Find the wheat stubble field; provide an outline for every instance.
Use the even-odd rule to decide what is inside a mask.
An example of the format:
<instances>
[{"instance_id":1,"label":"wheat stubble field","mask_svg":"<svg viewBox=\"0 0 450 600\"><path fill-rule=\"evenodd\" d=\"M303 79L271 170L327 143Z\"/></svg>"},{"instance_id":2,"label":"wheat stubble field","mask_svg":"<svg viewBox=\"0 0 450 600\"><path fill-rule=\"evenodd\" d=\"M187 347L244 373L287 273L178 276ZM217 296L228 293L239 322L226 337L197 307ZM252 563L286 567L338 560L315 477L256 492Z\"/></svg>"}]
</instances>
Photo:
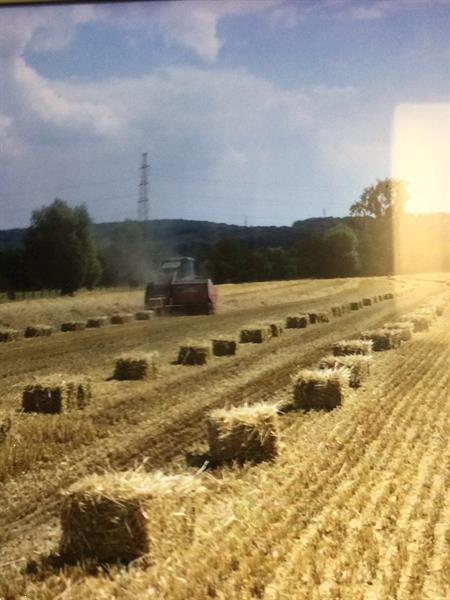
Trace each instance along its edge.
<instances>
[{"instance_id":1,"label":"wheat stubble field","mask_svg":"<svg viewBox=\"0 0 450 600\"><path fill-rule=\"evenodd\" d=\"M206 416L211 409L260 402L282 402L291 396L291 376L301 368L314 366L337 340L356 336L429 303L447 288L436 280L398 282L382 278L222 286L220 314L210 317L165 318L0 344L0 419L10 417L13 426L0 447L0 598L163 598L280 599L293 598L448 599L450 580L450 477L449 310L434 320L430 328L396 349L374 354L372 372L360 389L352 390L342 406L332 411L289 412L280 416L280 452L275 462L199 470L206 447ZM162 536L155 526L155 552L125 568L66 565L46 557L59 550L61 493L86 474L138 468L141 472L196 473L204 488L195 503L195 519L191 540L178 542L169 522ZM263 344L241 344L236 356L213 358L203 367L173 365L179 344L189 337L198 340L237 333L241 328L263 320L281 320L309 309L328 310L332 306L393 291L396 297L303 329L287 331ZM24 414L19 411L22 388L33 378L56 373L89 375L94 399L87 409L55 415ZM0 307L1 324L21 329L34 320L55 325L60 319L139 308L140 295L119 296L90 296L84 307L81 294L75 305L58 298ZM146 381L111 381L115 357L122 351L157 350L161 364L157 379Z\"/></svg>"}]
</instances>

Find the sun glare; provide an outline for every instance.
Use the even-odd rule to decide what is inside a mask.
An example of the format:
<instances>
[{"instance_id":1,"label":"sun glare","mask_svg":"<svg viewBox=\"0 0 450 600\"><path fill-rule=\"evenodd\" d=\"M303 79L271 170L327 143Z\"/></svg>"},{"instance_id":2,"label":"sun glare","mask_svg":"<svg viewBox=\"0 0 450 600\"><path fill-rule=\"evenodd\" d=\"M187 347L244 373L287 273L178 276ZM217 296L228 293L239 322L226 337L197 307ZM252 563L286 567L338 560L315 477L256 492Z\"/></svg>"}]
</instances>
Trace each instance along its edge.
<instances>
[{"instance_id":1,"label":"sun glare","mask_svg":"<svg viewBox=\"0 0 450 600\"><path fill-rule=\"evenodd\" d=\"M427 213L450 212L450 104L441 103L439 104L402 104L397 107L394 115L392 143L392 177L406 180L408 187L408 194L409 200L406 205L405 210L410 213Z\"/></svg>"},{"instance_id":2,"label":"sun glare","mask_svg":"<svg viewBox=\"0 0 450 600\"><path fill-rule=\"evenodd\" d=\"M450 240L450 231L442 236L442 228L437 227L439 217L435 213L450 213L450 104L439 104L400 104L396 109L393 121L392 141L391 174L393 178L405 180L407 188L407 200L404 213L398 216L393 225L394 262L395 273L416 272L433 270L437 271L444 268ZM429 215L422 218L419 228L415 214Z\"/></svg>"}]
</instances>

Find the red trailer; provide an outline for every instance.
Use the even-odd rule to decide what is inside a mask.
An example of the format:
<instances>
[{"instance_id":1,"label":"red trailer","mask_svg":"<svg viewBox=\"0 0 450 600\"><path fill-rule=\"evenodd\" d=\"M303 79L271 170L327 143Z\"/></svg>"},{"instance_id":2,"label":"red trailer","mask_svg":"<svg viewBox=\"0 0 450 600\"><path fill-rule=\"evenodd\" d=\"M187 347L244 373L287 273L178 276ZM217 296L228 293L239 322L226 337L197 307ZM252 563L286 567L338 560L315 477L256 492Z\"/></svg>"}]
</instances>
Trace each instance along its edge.
<instances>
[{"instance_id":1,"label":"red trailer","mask_svg":"<svg viewBox=\"0 0 450 600\"><path fill-rule=\"evenodd\" d=\"M215 314L217 307L217 289L210 279L199 277L196 273L195 259L188 257L172 257L163 261L158 272L147 286L145 293L145 307L154 310L159 314L171 313L190 314Z\"/></svg>"}]
</instances>

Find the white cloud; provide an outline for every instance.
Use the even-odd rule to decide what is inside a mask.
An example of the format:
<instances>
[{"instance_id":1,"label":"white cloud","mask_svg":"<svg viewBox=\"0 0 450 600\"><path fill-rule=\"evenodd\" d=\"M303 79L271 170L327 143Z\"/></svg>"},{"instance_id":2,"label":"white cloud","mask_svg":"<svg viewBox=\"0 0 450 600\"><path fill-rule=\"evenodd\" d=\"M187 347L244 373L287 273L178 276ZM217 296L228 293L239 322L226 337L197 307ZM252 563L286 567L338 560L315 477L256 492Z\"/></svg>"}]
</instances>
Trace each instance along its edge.
<instances>
[{"instance_id":1,"label":"white cloud","mask_svg":"<svg viewBox=\"0 0 450 600\"><path fill-rule=\"evenodd\" d=\"M27 65L22 57L14 59L12 67L13 81L16 86L16 92L22 102L22 109L32 111L45 123L65 128L74 129L85 127L99 134L115 133L120 126L112 110L102 102L94 103L82 100L75 102L58 92L52 84Z\"/></svg>"}]
</instances>

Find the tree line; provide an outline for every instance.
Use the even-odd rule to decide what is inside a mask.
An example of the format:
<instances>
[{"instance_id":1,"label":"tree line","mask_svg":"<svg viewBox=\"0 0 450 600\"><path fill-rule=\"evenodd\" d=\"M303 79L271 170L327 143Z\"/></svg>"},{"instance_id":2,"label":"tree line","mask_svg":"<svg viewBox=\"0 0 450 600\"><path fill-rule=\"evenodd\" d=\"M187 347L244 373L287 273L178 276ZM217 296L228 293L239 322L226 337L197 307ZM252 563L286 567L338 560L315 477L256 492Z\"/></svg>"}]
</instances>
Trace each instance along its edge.
<instances>
[{"instance_id":1,"label":"tree line","mask_svg":"<svg viewBox=\"0 0 450 600\"><path fill-rule=\"evenodd\" d=\"M172 253L194 256L203 268L217 283L277 280L311 277L349 277L357 275L379 275L392 274L394 267L393 236L398 216L402 214L406 200L406 185L402 180L384 179L365 189L358 201L350 206L349 216L327 230L295 238L297 222L290 228L282 228L288 232L290 241L287 246L261 246L260 239L257 248L252 242L252 235L242 240L229 237L201 243L195 238L195 230L190 243L172 244ZM149 281L160 260L167 255L167 244L152 238L145 223L130 221L112 225L104 235L95 234L91 219L85 206L70 207L62 199L55 199L53 203L33 212L30 225L25 234L21 247L0 251L0 291L21 290L58 289L63 294L70 294L83 287L91 289L97 286L141 285ZM411 235L419 235L421 225L415 223L418 232L411 231ZM450 268L450 257L446 257L444 267Z\"/></svg>"}]
</instances>

